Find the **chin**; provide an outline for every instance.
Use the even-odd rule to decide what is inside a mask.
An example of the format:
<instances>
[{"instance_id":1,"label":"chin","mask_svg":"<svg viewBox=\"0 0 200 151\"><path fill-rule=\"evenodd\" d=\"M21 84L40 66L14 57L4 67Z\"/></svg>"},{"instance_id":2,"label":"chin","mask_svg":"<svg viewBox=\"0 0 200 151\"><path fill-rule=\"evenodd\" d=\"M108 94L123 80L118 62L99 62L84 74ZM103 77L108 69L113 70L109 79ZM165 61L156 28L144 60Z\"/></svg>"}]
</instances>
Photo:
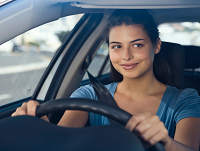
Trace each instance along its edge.
<instances>
[{"instance_id":1,"label":"chin","mask_svg":"<svg viewBox=\"0 0 200 151\"><path fill-rule=\"evenodd\" d=\"M127 71L129 72L121 72L121 73L125 79L126 78L131 79L136 79L144 77L146 77L145 74L146 76L148 72L141 72L131 71L133 72ZM124 74L122 74L122 73L123 73Z\"/></svg>"},{"instance_id":2,"label":"chin","mask_svg":"<svg viewBox=\"0 0 200 151\"><path fill-rule=\"evenodd\" d=\"M129 73L131 74L123 74L124 79L125 78L132 79L136 79L142 76L140 75L142 74L137 74L133 73L135 74L131 73L133 74Z\"/></svg>"}]
</instances>

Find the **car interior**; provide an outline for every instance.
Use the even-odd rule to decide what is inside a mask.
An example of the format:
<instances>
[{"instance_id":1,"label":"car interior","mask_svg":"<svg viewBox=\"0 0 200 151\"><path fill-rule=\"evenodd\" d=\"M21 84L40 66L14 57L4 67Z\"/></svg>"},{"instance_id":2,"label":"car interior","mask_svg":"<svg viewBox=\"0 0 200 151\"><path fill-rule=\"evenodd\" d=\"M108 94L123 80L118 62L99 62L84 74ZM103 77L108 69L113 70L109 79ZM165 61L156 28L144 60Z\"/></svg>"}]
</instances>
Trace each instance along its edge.
<instances>
[{"instance_id":1,"label":"car interior","mask_svg":"<svg viewBox=\"0 0 200 151\"><path fill-rule=\"evenodd\" d=\"M42 146L50 144L48 150L55 150L59 143L61 138L77 147L77 145L72 143L70 139L64 137L73 131L73 129L64 132L62 127L58 127L55 131L55 125L63 115L64 111L49 114L50 122L55 123L47 127L47 123L39 119L34 118L18 117L8 120L12 113L23 103L32 99L37 100L42 103L57 99L69 98L73 91L79 87L90 83L88 79L82 80L98 50L104 42L105 36L103 32L107 20L115 9L136 9L148 9L154 16L159 24L169 22L181 22L186 21L195 22L199 22L200 18L198 14L200 14L200 3L192 1L191 3L184 2L182 6L178 1L169 0L162 5L161 1L158 5L147 1L141 3L137 5L138 1L131 5L132 1L126 1L122 7L120 1L115 2L119 5L115 5L110 1L102 0L98 5L96 1L92 2L88 0L79 3L71 1L57 0L52 1L28 0L22 0L18 1L14 1L0 8L0 33L5 36L0 38L0 44L1 44L26 31L48 22L56 20L65 16L76 14L85 13L67 37L62 45L55 54L45 71L32 96L7 104L0 106L0 129L10 128L9 132L13 135L4 139L4 143L9 140L15 143L14 148L18 145L16 138L25 127L30 133L22 133L24 138L20 145L23 145L25 139L29 135L33 135L35 129L39 129L47 134L42 136L39 132L32 138L26 141L27 143L25 147L31 146L31 141L35 141L38 145L32 146L32 150L35 150ZM175 43L162 41L161 52L158 57L164 57L170 68L172 85L180 89L187 88L195 88L200 95L200 73L198 70L200 67L200 47L192 45L182 45ZM109 133L113 136L125 135L126 131L121 132L117 128L111 131L109 127L105 127L96 134L108 146L107 150L112 150L113 145L120 150L123 150L125 145L129 151L132 146L128 146L129 141L124 141L123 149L115 142L112 144L106 142L112 137L104 138L105 133ZM108 84L112 82L112 75L102 72L106 69L109 62L109 57L107 56L96 77L102 84ZM91 127L91 132L86 132L82 129L77 133L83 135L91 133L87 138L90 142L97 141L92 134L97 132ZM102 143L97 146L91 146L91 150L106 150L102 147ZM84 147L77 150L86 150L89 148L80 142L86 142L82 140L78 143ZM144 150L136 139L136 144L139 144L135 150ZM76 140L75 135L71 133L69 137ZM9 131L5 131L1 136L6 136ZM134 138L132 136L125 136L130 138L130 143ZM66 144L59 144L66 149ZM28 24L22 24L24 19ZM73 146L68 146L69 151ZM11 11L15 15L10 15ZM48 132L54 132L52 135ZM17 126L12 129L13 125ZM24 124L22 127L20 122ZM17 129L21 126L21 130ZM114 132L119 131L119 133Z\"/></svg>"},{"instance_id":2,"label":"car interior","mask_svg":"<svg viewBox=\"0 0 200 151\"><path fill-rule=\"evenodd\" d=\"M185 54L185 63L184 80L184 87L187 88L193 88L197 90L199 95L200 93L200 85L199 87L200 77L199 72L195 70L198 69L200 66L200 60L199 55L200 57L199 53L200 47L198 46L193 46L189 45L191 46L184 46Z\"/></svg>"}]
</instances>

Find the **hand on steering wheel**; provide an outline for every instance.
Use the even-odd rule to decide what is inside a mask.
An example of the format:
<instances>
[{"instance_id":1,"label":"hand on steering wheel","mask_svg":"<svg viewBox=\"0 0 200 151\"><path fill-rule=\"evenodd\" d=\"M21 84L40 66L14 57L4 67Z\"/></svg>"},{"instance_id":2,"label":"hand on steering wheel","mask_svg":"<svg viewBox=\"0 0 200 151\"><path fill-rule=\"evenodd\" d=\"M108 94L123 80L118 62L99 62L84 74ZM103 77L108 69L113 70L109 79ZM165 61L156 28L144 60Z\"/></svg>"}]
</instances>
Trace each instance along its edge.
<instances>
[{"instance_id":1,"label":"hand on steering wheel","mask_svg":"<svg viewBox=\"0 0 200 151\"><path fill-rule=\"evenodd\" d=\"M36 101L31 100L27 102L25 102L20 106L22 107L18 107L15 112L10 116L14 117L12 116L25 115L36 116L36 110L37 106L41 105ZM45 115L41 117L42 119L49 122L49 121L46 115Z\"/></svg>"},{"instance_id":2,"label":"hand on steering wheel","mask_svg":"<svg viewBox=\"0 0 200 151\"><path fill-rule=\"evenodd\" d=\"M92 112L103 115L112 119L116 121L125 126L129 120L132 116L132 115L123 110L112 106L107 104L92 100L88 99L78 98L68 98L64 99L61 99L49 101L42 104L38 106L37 105L36 114L37 117L41 117L50 113L61 111L70 110L79 110ZM159 143L156 144L149 148L149 151L164 151L164 150L163 146Z\"/></svg>"}]
</instances>

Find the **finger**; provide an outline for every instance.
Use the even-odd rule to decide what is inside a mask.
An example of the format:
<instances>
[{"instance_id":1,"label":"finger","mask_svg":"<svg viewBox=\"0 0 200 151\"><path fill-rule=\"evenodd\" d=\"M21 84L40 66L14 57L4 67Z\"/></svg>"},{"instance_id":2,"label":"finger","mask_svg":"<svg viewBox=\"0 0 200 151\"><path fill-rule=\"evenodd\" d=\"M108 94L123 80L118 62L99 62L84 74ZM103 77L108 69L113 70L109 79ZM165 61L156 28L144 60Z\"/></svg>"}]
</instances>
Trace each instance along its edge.
<instances>
[{"instance_id":1,"label":"finger","mask_svg":"<svg viewBox=\"0 0 200 151\"><path fill-rule=\"evenodd\" d=\"M20 112L18 111L22 108L20 107L18 107L15 112L18 113L16 112Z\"/></svg>"},{"instance_id":2,"label":"finger","mask_svg":"<svg viewBox=\"0 0 200 151\"><path fill-rule=\"evenodd\" d=\"M40 104L36 101L31 100L31 102L30 100L27 104L27 115L35 116L36 114L36 107Z\"/></svg>"},{"instance_id":3,"label":"finger","mask_svg":"<svg viewBox=\"0 0 200 151\"><path fill-rule=\"evenodd\" d=\"M159 141L163 142L163 143L168 141L169 139L168 132L163 123L161 122L157 125L152 127L144 133L141 137L145 142L149 142L147 143L151 145L151 146L157 143L157 142L161 142Z\"/></svg>"},{"instance_id":4,"label":"finger","mask_svg":"<svg viewBox=\"0 0 200 151\"><path fill-rule=\"evenodd\" d=\"M16 113L16 115L26 115L27 113L27 104L28 103L24 102L21 107L17 108Z\"/></svg>"},{"instance_id":5,"label":"finger","mask_svg":"<svg viewBox=\"0 0 200 151\"><path fill-rule=\"evenodd\" d=\"M161 129L158 127L154 125L147 130L141 135L138 136L138 137L143 145L146 149L158 142L161 140L155 140L154 136L155 136L160 133Z\"/></svg>"},{"instance_id":6,"label":"finger","mask_svg":"<svg viewBox=\"0 0 200 151\"><path fill-rule=\"evenodd\" d=\"M163 125L161 121L159 124L153 125L151 127L141 134L141 138L145 141L149 141L152 137L158 133L163 129L164 129L164 125L163 127L164 123Z\"/></svg>"},{"instance_id":7,"label":"finger","mask_svg":"<svg viewBox=\"0 0 200 151\"><path fill-rule=\"evenodd\" d=\"M16 112L15 112L13 113L12 113L11 117L16 116Z\"/></svg>"},{"instance_id":8,"label":"finger","mask_svg":"<svg viewBox=\"0 0 200 151\"><path fill-rule=\"evenodd\" d=\"M161 132L157 133L152 137L148 140L150 141L148 141L151 146L156 144L157 143L161 141L162 143L162 140L170 138L168 136L168 134L167 129L165 133Z\"/></svg>"},{"instance_id":9,"label":"finger","mask_svg":"<svg viewBox=\"0 0 200 151\"><path fill-rule=\"evenodd\" d=\"M138 124L144 120L148 117L149 117L149 114L137 114L139 115L135 115L130 118L125 127L127 129L131 131L132 132Z\"/></svg>"},{"instance_id":10,"label":"finger","mask_svg":"<svg viewBox=\"0 0 200 151\"><path fill-rule=\"evenodd\" d=\"M19 110L19 109L18 107L15 111L15 112L12 113L11 117L18 115L17 114L17 110Z\"/></svg>"},{"instance_id":11,"label":"finger","mask_svg":"<svg viewBox=\"0 0 200 151\"><path fill-rule=\"evenodd\" d=\"M145 119L138 124L135 128L134 131L135 131L141 135L148 130L154 126L154 127L158 127L157 124L161 123L159 117L155 115L154 116L150 116ZM164 126L163 127L164 129Z\"/></svg>"}]
</instances>

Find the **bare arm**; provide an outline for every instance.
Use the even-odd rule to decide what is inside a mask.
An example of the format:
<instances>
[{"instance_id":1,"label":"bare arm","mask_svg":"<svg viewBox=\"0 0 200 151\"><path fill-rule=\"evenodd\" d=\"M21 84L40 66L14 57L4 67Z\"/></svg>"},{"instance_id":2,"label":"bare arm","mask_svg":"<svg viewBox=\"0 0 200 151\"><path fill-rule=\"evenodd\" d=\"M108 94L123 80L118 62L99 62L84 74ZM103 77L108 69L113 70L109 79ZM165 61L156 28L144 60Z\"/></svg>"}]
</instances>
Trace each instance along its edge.
<instances>
[{"instance_id":1,"label":"bare arm","mask_svg":"<svg viewBox=\"0 0 200 151\"><path fill-rule=\"evenodd\" d=\"M159 119L156 115L152 115L148 113L143 113L134 116L130 119L126 126L126 128L137 133L139 135L140 135L143 140L151 145L153 145L160 141L163 142L164 147L166 151L199 151L200 137L200 118L186 118L179 121L176 127L176 130L174 139L170 138L167 131L164 125Z\"/></svg>"},{"instance_id":2,"label":"bare arm","mask_svg":"<svg viewBox=\"0 0 200 151\"><path fill-rule=\"evenodd\" d=\"M84 127L87 122L88 118L88 113L83 111L72 111L68 110L67 112L66 110L63 116L59 122L58 124L59 126L68 127Z\"/></svg>"},{"instance_id":3,"label":"bare arm","mask_svg":"<svg viewBox=\"0 0 200 151\"><path fill-rule=\"evenodd\" d=\"M174 150L174 148L177 148L177 150L188 151L192 150L199 151L200 137L200 118L190 117L191 118L186 118L181 120L177 123L176 130L174 138L174 141L171 142L171 145L167 146L166 145L166 150Z\"/></svg>"},{"instance_id":4,"label":"bare arm","mask_svg":"<svg viewBox=\"0 0 200 151\"><path fill-rule=\"evenodd\" d=\"M59 126L68 127L84 127L88 119L88 114L87 112L79 111L65 111L64 115L63 116L59 122L58 124ZM17 110L10 116L27 115L35 116L36 111L36 107L40 104L36 101L31 100L31 101L23 103L21 107L17 108ZM42 119L43 119L48 122L49 122L49 118L48 120L47 116L43 116Z\"/></svg>"}]
</instances>

